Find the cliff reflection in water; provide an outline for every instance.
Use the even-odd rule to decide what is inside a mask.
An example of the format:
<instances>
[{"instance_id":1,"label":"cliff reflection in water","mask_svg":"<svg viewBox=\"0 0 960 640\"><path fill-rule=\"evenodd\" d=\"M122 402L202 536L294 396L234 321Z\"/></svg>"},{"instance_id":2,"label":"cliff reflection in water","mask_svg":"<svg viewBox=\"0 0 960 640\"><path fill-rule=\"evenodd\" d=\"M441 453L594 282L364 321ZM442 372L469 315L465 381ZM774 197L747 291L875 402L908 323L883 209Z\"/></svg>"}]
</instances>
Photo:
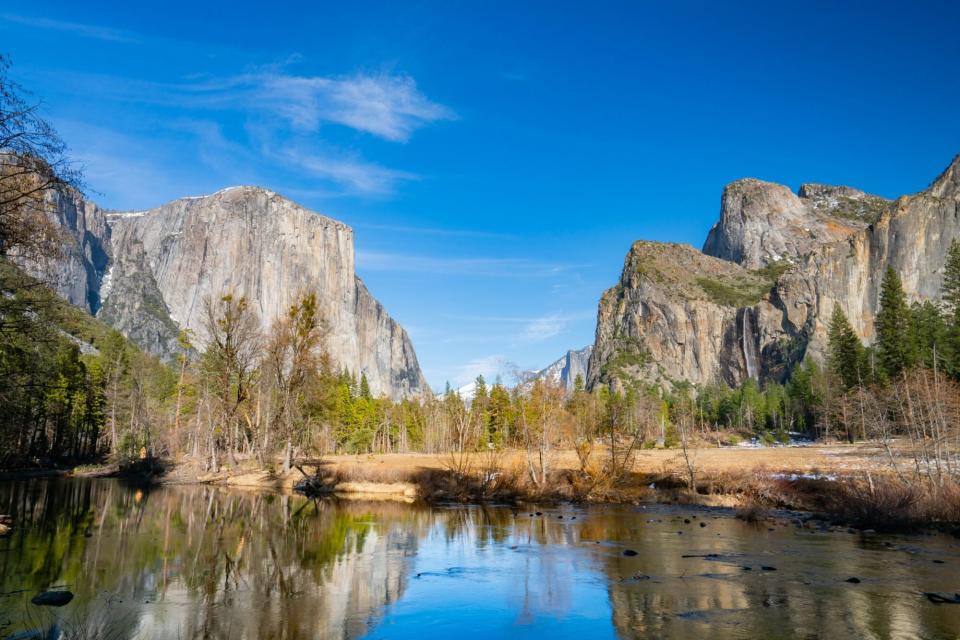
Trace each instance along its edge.
<instances>
[{"instance_id":1,"label":"cliff reflection in water","mask_svg":"<svg viewBox=\"0 0 960 640\"><path fill-rule=\"evenodd\" d=\"M82 638L257 638L458 637L700 637L704 638L861 637L958 637L960 624L948 606L935 606L920 596L921 591L956 592L957 545L950 538L873 538L784 527L756 527L705 512L609 507L547 509L541 517L503 507L429 507L386 502L356 503L190 486L138 490L109 479L0 483L0 513L12 513L19 524L13 536L0 542L0 637L57 621L62 630L83 630ZM50 611L28 604L32 594L54 586L68 587L77 597L66 608ZM639 552L625 558L625 547ZM844 582L857 575L861 584Z\"/></svg>"},{"instance_id":2,"label":"cliff reflection in water","mask_svg":"<svg viewBox=\"0 0 960 640\"><path fill-rule=\"evenodd\" d=\"M191 638L257 638L360 637L386 605L402 596L419 532L429 525L430 512L389 504L368 506L315 501L296 496L228 492L209 487L181 487L153 490L129 489L114 481L64 481L3 485L0 512L16 512L17 531L0 552L0 592L26 591L0 599L6 618L22 618L30 596L51 586L64 585L76 594L63 626L91 625L112 637Z\"/></svg>"}]
</instances>

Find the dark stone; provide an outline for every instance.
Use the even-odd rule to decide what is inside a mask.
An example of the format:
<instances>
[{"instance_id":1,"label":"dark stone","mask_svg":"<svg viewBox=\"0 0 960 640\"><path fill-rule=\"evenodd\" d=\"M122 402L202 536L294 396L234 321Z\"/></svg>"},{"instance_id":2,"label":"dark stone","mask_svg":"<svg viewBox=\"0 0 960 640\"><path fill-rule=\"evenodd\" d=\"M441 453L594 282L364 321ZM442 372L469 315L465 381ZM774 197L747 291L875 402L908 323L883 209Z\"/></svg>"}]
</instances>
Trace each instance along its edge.
<instances>
[{"instance_id":1,"label":"dark stone","mask_svg":"<svg viewBox=\"0 0 960 640\"><path fill-rule=\"evenodd\" d=\"M762 565L761 570L766 571L774 571L778 570L774 567L770 566L763 566Z\"/></svg>"},{"instance_id":2,"label":"dark stone","mask_svg":"<svg viewBox=\"0 0 960 640\"><path fill-rule=\"evenodd\" d=\"M960 604L960 594L956 594L952 597L943 595L939 593L923 592L930 602L937 604Z\"/></svg>"},{"instance_id":3,"label":"dark stone","mask_svg":"<svg viewBox=\"0 0 960 640\"><path fill-rule=\"evenodd\" d=\"M752 567L748 566L744 566L743 565L742 570L747 571L752 571Z\"/></svg>"},{"instance_id":4,"label":"dark stone","mask_svg":"<svg viewBox=\"0 0 960 640\"><path fill-rule=\"evenodd\" d=\"M537 511L535 514L537 516L541 516L543 515L542 512Z\"/></svg>"},{"instance_id":5,"label":"dark stone","mask_svg":"<svg viewBox=\"0 0 960 640\"><path fill-rule=\"evenodd\" d=\"M938 564L943 564L946 562L944 561L939 559L935 559L934 558L933 563Z\"/></svg>"},{"instance_id":6,"label":"dark stone","mask_svg":"<svg viewBox=\"0 0 960 640\"><path fill-rule=\"evenodd\" d=\"M707 523L704 522L700 522L699 525L702 529L703 528L707 526Z\"/></svg>"},{"instance_id":7,"label":"dark stone","mask_svg":"<svg viewBox=\"0 0 960 640\"><path fill-rule=\"evenodd\" d=\"M845 580L847 581L845 582L853 584L857 584L862 583L860 579L856 577L851 577Z\"/></svg>"},{"instance_id":8,"label":"dark stone","mask_svg":"<svg viewBox=\"0 0 960 640\"><path fill-rule=\"evenodd\" d=\"M690 524L691 522L692 521L688 518L685 518L684 521L685 524Z\"/></svg>"},{"instance_id":9,"label":"dark stone","mask_svg":"<svg viewBox=\"0 0 960 640\"><path fill-rule=\"evenodd\" d=\"M623 551L623 555L628 557L637 556L638 554L639 553L634 550L630 549L626 549Z\"/></svg>"},{"instance_id":10,"label":"dark stone","mask_svg":"<svg viewBox=\"0 0 960 640\"><path fill-rule=\"evenodd\" d=\"M35 596L30 600L34 605L43 606L49 606L60 607L69 603L73 599L74 595L71 591L46 591Z\"/></svg>"}]
</instances>

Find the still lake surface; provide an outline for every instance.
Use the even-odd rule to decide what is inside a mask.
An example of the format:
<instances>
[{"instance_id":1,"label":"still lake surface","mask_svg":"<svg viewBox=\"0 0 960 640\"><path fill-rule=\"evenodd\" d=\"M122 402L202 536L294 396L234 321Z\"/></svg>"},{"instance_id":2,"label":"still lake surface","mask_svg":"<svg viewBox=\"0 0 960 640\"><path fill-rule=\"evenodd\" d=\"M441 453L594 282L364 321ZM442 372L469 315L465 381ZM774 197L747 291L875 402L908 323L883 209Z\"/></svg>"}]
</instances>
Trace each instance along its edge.
<instances>
[{"instance_id":1,"label":"still lake surface","mask_svg":"<svg viewBox=\"0 0 960 640\"><path fill-rule=\"evenodd\" d=\"M133 487L116 480L59 480L0 482L0 512L14 515L17 526L12 536L0 540L0 639L31 629L52 627L83 638L458 638L834 638L960 638L960 606L928 603L922 591L960 592L960 540L947 536L884 536L815 531L784 522L755 525L736 520L727 512L675 507L566 506L541 508L542 517L506 506L443 506L320 499L200 486ZM48 588L67 588L76 595L72 603L57 609L29 604L33 596Z\"/></svg>"}]
</instances>

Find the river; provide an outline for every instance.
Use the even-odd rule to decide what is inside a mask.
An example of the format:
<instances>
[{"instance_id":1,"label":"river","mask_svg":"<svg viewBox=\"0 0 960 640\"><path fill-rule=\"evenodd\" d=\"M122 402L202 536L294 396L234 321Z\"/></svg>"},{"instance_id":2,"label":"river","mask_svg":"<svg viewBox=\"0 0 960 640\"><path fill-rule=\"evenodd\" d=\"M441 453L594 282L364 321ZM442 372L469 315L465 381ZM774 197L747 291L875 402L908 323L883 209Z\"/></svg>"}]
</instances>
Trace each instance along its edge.
<instances>
[{"instance_id":1,"label":"river","mask_svg":"<svg viewBox=\"0 0 960 640\"><path fill-rule=\"evenodd\" d=\"M558 506L518 509L507 506L432 506L394 502L356 502L197 486L134 487L114 479L0 482L0 513L12 514L17 525L12 535L0 540L0 638L53 626L67 638L222 638L226 639L361 638L701 638L960 638L960 605L932 604L922 593L960 591L960 540L944 535L889 536L810 529L786 520L757 524L743 522L724 511L664 506ZM40 607L29 603L34 595L50 588L71 590L76 597L63 608Z\"/></svg>"}]
</instances>

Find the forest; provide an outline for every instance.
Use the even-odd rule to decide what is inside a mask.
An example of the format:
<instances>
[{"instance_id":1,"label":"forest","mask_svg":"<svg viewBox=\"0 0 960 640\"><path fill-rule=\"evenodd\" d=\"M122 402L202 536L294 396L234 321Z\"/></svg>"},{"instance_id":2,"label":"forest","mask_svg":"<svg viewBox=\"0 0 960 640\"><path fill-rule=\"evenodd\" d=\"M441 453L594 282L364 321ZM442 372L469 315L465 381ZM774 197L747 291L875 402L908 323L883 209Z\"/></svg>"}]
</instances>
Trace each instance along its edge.
<instances>
[{"instance_id":1,"label":"forest","mask_svg":"<svg viewBox=\"0 0 960 640\"><path fill-rule=\"evenodd\" d=\"M782 382L747 379L738 389L720 385L694 386L680 380L658 387L642 383L587 389L580 378L571 393L547 379L521 379L511 389L500 380L476 379L476 394L469 402L448 387L442 394L396 400L373 395L363 373L340 369L327 349L325 311L307 290L265 330L250 301L230 290L205 300L203 335L179 334L179 356L166 363L142 351L118 332L58 298L44 281L25 272L22 265L56 263L64 244L51 213L52 192L84 189L83 177L68 157L66 145L7 74L7 60L0 61L0 404L0 467L73 465L85 462L191 458L210 472L248 459L267 469L288 469L296 460L338 453L525 451L539 463L531 475L546 480L550 451L575 450L585 465L595 452L604 451L612 468L625 467L634 451L648 447L730 446L749 438L769 445L798 438L887 441L894 436L910 437L924 457L924 466L957 473L956 442L960 413L960 247L955 241L949 250L940 299L909 304L897 273L889 268L882 279L874 345L865 347L838 306L830 318L828 355L822 365L809 358L795 363Z\"/></svg>"}]
</instances>

